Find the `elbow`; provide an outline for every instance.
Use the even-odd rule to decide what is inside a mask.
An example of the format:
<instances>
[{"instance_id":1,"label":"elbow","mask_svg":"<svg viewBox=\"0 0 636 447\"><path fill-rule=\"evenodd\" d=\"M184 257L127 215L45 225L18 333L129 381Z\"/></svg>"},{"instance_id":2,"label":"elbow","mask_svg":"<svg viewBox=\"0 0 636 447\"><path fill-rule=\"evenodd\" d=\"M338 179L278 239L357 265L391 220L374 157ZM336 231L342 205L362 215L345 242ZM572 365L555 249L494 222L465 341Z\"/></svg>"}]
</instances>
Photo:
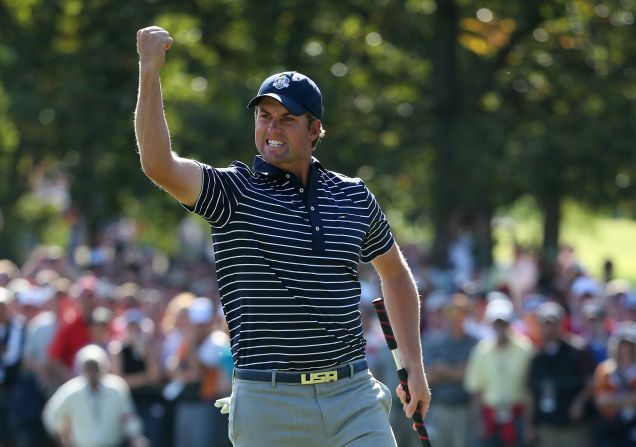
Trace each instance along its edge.
<instances>
[{"instance_id":1,"label":"elbow","mask_svg":"<svg viewBox=\"0 0 636 447\"><path fill-rule=\"evenodd\" d=\"M159 166L155 163L147 162L142 159L141 164L142 171L146 177L147 177L155 183L161 186L162 182L162 178L164 177L167 170Z\"/></svg>"}]
</instances>

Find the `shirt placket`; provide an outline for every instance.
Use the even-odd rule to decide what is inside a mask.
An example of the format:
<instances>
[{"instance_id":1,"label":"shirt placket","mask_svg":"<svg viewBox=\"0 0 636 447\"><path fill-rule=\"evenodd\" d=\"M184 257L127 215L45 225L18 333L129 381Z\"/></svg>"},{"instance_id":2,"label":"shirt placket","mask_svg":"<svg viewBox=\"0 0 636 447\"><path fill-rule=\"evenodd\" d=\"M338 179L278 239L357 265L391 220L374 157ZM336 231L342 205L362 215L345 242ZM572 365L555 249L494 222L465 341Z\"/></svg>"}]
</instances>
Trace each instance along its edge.
<instances>
[{"instance_id":1,"label":"shirt placket","mask_svg":"<svg viewBox=\"0 0 636 447\"><path fill-rule=\"evenodd\" d=\"M324 230L319 211L318 200L318 181L319 177L317 168L312 165L310 179L306 194L303 197L306 206L309 214L309 219L312 231L312 247L313 251L324 252L325 250Z\"/></svg>"},{"instance_id":2,"label":"shirt placket","mask_svg":"<svg viewBox=\"0 0 636 447\"><path fill-rule=\"evenodd\" d=\"M322 221L320 217L318 202L318 184L319 176L318 169L312 165L310 169L310 179L307 187L303 186L297 178L288 173L284 176L292 182L300 195L308 213L312 239L312 250L318 252L325 252L324 230Z\"/></svg>"}]
</instances>

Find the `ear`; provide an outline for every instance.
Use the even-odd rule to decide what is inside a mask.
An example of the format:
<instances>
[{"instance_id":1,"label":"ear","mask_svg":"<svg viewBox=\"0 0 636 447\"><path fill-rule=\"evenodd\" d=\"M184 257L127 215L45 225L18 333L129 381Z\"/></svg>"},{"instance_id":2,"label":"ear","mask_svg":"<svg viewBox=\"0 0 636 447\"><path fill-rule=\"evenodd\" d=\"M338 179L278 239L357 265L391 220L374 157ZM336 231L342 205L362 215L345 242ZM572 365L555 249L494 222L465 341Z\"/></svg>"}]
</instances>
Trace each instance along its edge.
<instances>
[{"instance_id":1,"label":"ear","mask_svg":"<svg viewBox=\"0 0 636 447\"><path fill-rule=\"evenodd\" d=\"M321 122L319 119L315 119L312 123L310 128L309 130L309 134L312 139L314 139L319 136L321 127Z\"/></svg>"}]
</instances>

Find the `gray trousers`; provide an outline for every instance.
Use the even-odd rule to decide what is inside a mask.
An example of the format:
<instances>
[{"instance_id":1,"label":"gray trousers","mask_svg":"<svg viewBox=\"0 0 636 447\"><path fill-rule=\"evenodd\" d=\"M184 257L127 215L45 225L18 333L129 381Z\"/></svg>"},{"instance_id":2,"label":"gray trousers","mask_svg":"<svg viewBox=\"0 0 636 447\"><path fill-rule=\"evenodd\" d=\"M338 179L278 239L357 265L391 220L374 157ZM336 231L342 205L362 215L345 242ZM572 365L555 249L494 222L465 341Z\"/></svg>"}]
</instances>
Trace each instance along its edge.
<instances>
[{"instance_id":1,"label":"gray trousers","mask_svg":"<svg viewBox=\"0 0 636 447\"><path fill-rule=\"evenodd\" d=\"M374 379L369 370L357 372L352 378L344 378L334 382L309 385L234 380L229 418L229 437L235 447L261 447L265 446L288 447L388 447L397 446L388 418L391 405L391 396L387 387Z\"/></svg>"}]
</instances>

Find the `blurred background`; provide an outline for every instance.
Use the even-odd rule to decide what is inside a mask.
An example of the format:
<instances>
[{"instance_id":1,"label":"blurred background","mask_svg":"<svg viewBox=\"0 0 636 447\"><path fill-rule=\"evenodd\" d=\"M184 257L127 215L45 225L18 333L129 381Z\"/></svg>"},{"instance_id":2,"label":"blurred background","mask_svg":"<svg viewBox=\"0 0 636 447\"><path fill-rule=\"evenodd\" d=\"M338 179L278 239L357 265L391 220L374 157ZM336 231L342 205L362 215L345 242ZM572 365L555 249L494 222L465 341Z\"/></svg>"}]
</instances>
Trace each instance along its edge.
<instances>
[{"instance_id":1,"label":"blurred background","mask_svg":"<svg viewBox=\"0 0 636 447\"><path fill-rule=\"evenodd\" d=\"M137 80L136 30L152 23L167 28L176 40L163 74L166 110L176 152L219 166L253 158L252 115L244 107L267 74L291 68L311 75L324 90L326 140L316 155L327 167L365 180L383 204L401 241L417 243L436 266L449 266L448 247L462 237L470 238L477 267L487 268L496 260L509 259L513 240L528 245L552 259L561 240L575 245L594 271L600 274L604 258L611 258L621 274L636 278L636 242L630 220L634 215L634 124L636 92L634 5L633 0L588 0L515 2L450 0L294 1L261 2L233 0L147 1L3 0L0 5L0 255L21 260L36 243L53 243L73 248L98 246L105 229L127 218L136 239L175 255L179 249L172 232L186 214L164 194L159 194L141 173L135 152L132 122Z\"/></svg>"},{"instance_id":2,"label":"blurred background","mask_svg":"<svg viewBox=\"0 0 636 447\"><path fill-rule=\"evenodd\" d=\"M415 272L425 304L433 316L450 297L433 299L435 290L476 296L496 289L506 292L520 317L530 293L568 306L573 284L581 277L594 281L594 298L607 299L612 280L620 279L625 298L636 280L636 124L636 0L536 0L532 1L400 0L299 1L184 0L0 0L0 258L8 261L0 271L17 304L29 306L22 283L9 287L11 280L26 279L35 288L53 287L58 297L73 298L72 288L85 274L97 279L96 295L116 301L118 287L131 282L140 288L134 294L158 328L171 300L183 291L208 298L218 306L208 228L148 181L140 170L132 125L137 85L136 30L154 23L167 29L175 39L162 75L165 108L175 152L222 168L237 159L249 163L254 155L252 112L245 108L267 74L294 69L310 76L321 88L325 104L323 124L328 134L315 153L327 168L363 179L379 200ZM363 266L363 303L367 303L378 293L376 277ZM123 315L131 306L120 300L112 306L113 316ZM445 325L434 320L423 323L425 332ZM167 368L158 384L171 379ZM164 328L157 342L161 346L168 330ZM14 315L26 315L16 304Z\"/></svg>"}]
</instances>

